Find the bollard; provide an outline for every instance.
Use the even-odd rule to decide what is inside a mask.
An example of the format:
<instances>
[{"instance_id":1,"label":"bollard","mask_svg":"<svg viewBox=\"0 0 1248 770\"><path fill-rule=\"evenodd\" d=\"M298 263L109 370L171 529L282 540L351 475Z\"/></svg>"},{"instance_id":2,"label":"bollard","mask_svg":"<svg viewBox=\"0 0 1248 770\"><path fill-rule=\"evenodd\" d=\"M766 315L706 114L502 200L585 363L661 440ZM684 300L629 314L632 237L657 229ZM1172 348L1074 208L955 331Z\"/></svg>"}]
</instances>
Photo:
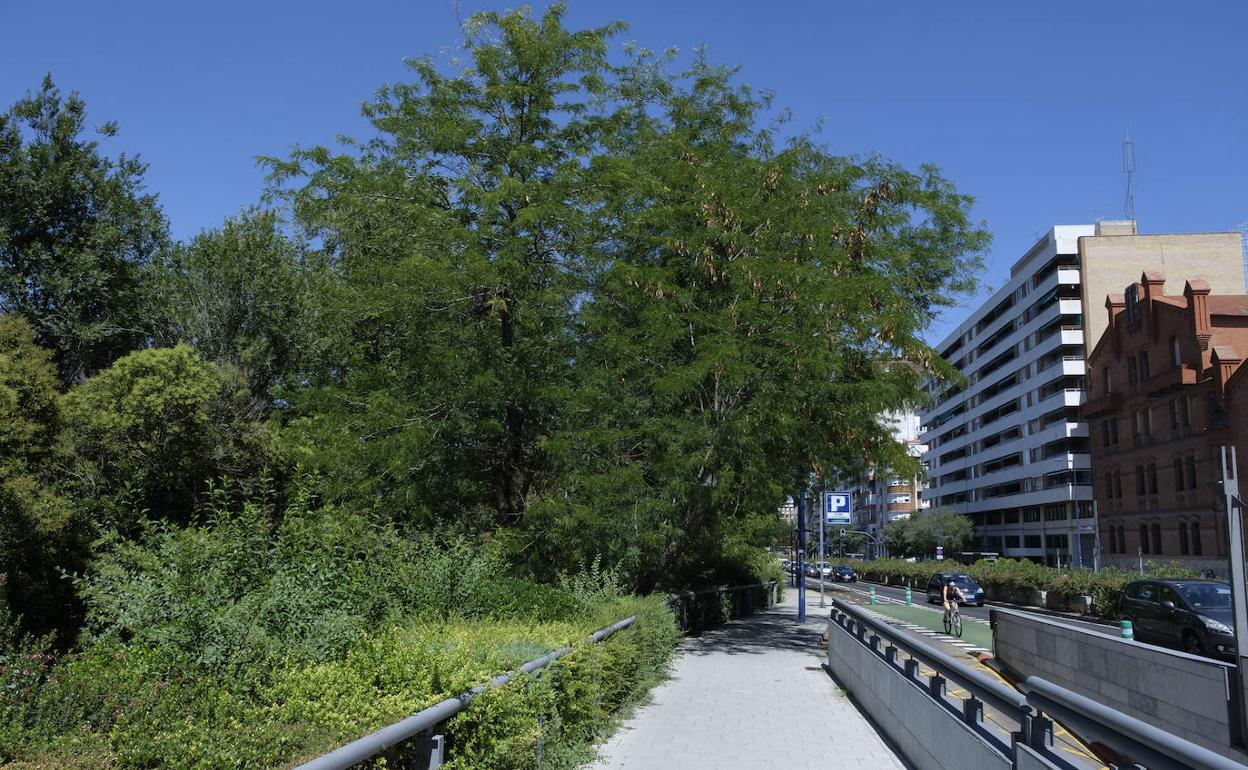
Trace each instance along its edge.
<instances>
[{"instance_id":1,"label":"bollard","mask_svg":"<svg viewBox=\"0 0 1248 770\"><path fill-rule=\"evenodd\" d=\"M908 606L912 605L912 589L908 584L905 588L905 604Z\"/></svg>"},{"instance_id":2,"label":"bollard","mask_svg":"<svg viewBox=\"0 0 1248 770\"><path fill-rule=\"evenodd\" d=\"M875 587L871 586L869 589L869 605L876 605L876 594Z\"/></svg>"},{"instance_id":3,"label":"bollard","mask_svg":"<svg viewBox=\"0 0 1248 770\"><path fill-rule=\"evenodd\" d=\"M1124 619L1120 621L1122 638L1130 640L1134 639L1133 627L1132 620Z\"/></svg>"}]
</instances>

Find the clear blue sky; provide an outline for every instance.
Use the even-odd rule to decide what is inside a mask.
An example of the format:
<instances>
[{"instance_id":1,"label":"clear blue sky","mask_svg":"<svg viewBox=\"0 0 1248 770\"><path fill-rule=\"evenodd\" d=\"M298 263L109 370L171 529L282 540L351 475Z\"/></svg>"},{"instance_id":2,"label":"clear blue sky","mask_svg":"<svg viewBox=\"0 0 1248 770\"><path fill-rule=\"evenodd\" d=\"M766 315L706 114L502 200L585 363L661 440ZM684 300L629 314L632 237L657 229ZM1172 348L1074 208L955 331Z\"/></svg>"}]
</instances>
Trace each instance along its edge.
<instances>
[{"instance_id":1,"label":"clear blue sky","mask_svg":"<svg viewBox=\"0 0 1248 770\"><path fill-rule=\"evenodd\" d=\"M619 18L631 24L623 38L651 48L707 46L712 61L741 65L743 81L775 92L777 105L792 108L799 127L825 118L824 140L836 153L877 153L906 164L934 163L977 201L975 211L996 237L984 279L999 287L1011 264L1047 226L1122 217L1124 192L1120 145L1127 130L1137 145L1137 216L1143 232L1224 230L1248 219L1248 3L1238 1L1173 3L1120 1L1021 3L981 0L892 2L652 0L612 3L581 0L571 3L570 24L588 26ZM140 153L149 164L148 187L158 194L178 238L189 237L258 200L263 178L253 158L366 130L357 108L382 83L406 78L402 58L440 50L457 40L456 4L450 0L360 0L350 4L313 0L64 2L40 3L0 0L0 103L10 104L50 71L61 88L82 93L93 121L118 120L123 133L106 147ZM462 0L458 13L515 7L516 3ZM937 337L966 311L954 311L932 333Z\"/></svg>"}]
</instances>

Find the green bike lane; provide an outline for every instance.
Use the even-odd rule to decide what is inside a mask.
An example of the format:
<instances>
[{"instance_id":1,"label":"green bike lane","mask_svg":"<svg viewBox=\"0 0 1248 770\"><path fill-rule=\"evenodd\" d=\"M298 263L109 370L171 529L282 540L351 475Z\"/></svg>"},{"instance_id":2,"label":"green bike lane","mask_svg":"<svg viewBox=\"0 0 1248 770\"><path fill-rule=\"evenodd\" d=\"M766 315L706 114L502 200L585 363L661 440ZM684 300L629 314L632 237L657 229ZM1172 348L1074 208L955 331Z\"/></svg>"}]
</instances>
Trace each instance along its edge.
<instances>
[{"instance_id":1,"label":"green bike lane","mask_svg":"<svg viewBox=\"0 0 1248 770\"><path fill-rule=\"evenodd\" d=\"M899 625L917 633L934 638L963 652L973 655L992 652L993 644L991 628L987 621L962 615L963 634L960 638L945 633L943 622L943 609L917 604L906 605L902 602L877 594L875 604L870 604L870 588L861 588L854 584L832 584L832 591L838 598L847 599L888 618L898 621Z\"/></svg>"}]
</instances>

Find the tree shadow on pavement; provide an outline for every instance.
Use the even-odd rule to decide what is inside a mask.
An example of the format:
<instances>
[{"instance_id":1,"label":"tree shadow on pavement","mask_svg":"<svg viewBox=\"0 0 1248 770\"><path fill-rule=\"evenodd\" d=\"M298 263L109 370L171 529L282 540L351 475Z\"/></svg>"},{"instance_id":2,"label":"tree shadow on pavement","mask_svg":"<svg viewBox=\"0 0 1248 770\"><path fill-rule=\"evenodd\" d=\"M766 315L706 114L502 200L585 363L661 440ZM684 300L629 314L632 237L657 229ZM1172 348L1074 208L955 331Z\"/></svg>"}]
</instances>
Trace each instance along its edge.
<instances>
[{"instance_id":1,"label":"tree shadow on pavement","mask_svg":"<svg viewBox=\"0 0 1248 770\"><path fill-rule=\"evenodd\" d=\"M695 655L728 654L763 654L776 651L794 651L822 655L824 648L820 638L826 626L826 618L809 613L806 625L798 624L796 615L783 606L732 621L722 626L705 631L700 636L687 638L680 647L683 653Z\"/></svg>"}]
</instances>

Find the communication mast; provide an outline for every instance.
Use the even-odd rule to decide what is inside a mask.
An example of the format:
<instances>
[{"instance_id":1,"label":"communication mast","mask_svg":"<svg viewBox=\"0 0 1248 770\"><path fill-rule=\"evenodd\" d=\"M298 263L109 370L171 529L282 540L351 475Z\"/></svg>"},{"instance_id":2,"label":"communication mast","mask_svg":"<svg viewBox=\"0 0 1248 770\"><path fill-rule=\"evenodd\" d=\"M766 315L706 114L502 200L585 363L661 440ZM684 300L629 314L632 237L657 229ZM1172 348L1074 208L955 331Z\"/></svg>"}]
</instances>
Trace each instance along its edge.
<instances>
[{"instance_id":1,"label":"communication mast","mask_svg":"<svg viewBox=\"0 0 1248 770\"><path fill-rule=\"evenodd\" d=\"M1128 220L1136 221L1133 187L1133 176L1135 171L1134 144L1127 133L1123 143L1123 170L1126 177L1125 215Z\"/></svg>"}]
</instances>

